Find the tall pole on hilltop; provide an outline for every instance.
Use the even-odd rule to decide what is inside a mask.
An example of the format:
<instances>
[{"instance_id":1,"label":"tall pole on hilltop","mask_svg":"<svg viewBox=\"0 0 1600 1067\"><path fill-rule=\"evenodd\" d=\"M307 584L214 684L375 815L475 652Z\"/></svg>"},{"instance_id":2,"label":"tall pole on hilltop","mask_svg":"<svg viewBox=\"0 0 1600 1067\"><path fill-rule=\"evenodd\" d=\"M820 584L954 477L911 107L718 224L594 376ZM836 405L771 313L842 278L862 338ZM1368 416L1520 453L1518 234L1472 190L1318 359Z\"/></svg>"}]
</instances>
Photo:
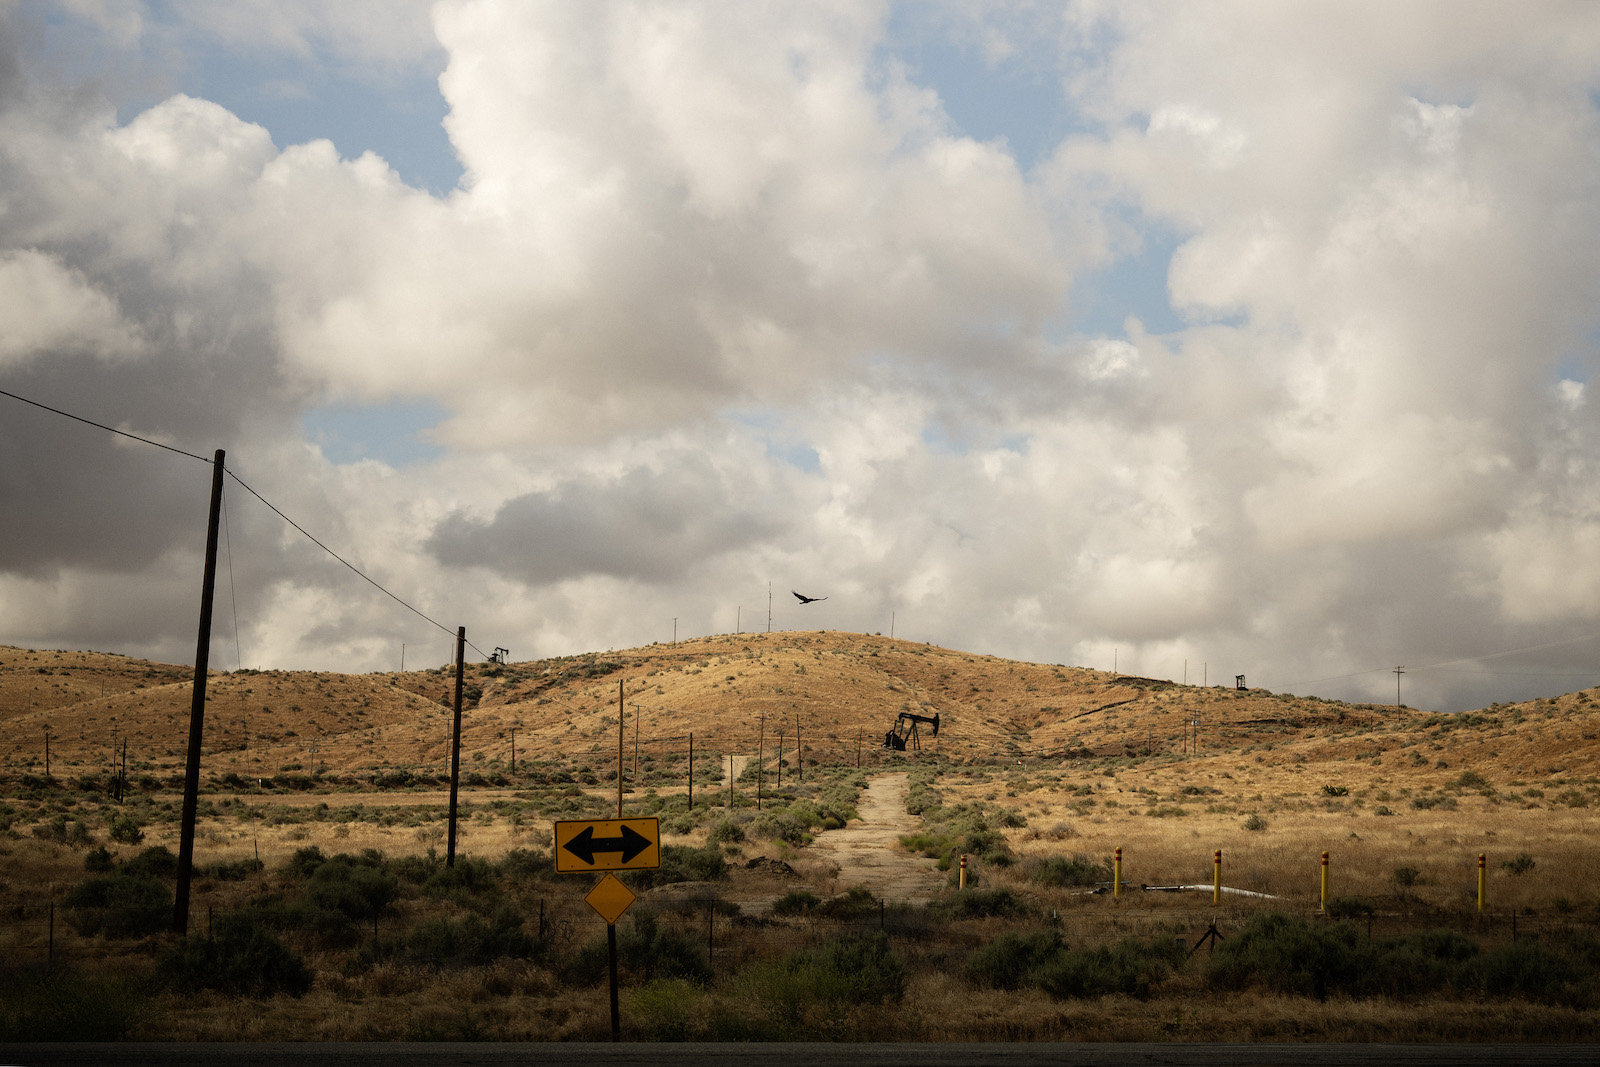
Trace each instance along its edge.
<instances>
[{"instance_id":1,"label":"tall pole on hilltop","mask_svg":"<svg viewBox=\"0 0 1600 1067\"><path fill-rule=\"evenodd\" d=\"M1405 672L1403 665L1394 669L1393 673L1396 673L1396 691L1397 695L1396 704L1397 708L1404 708L1401 698L1401 677Z\"/></svg>"},{"instance_id":2,"label":"tall pole on hilltop","mask_svg":"<svg viewBox=\"0 0 1600 1067\"><path fill-rule=\"evenodd\" d=\"M181 936L187 933L204 714L209 658L221 506L225 471L225 451L219 448L214 455L206 547L186 764L185 786L180 825L180 844L174 905L173 930Z\"/></svg>"},{"instance_id":3,"label":"tall pole on hilltop","mask_svg":"<svg viewBox=\"0 0 1600 1067\"><path fill-rule=\"evenodd\" d=\"M459 773L462 721L464 669L465 627L458 628L455 652L455 681L454 685L450 783L446 866L453 869L456 852Z\"/></svg>"}]
</instances>

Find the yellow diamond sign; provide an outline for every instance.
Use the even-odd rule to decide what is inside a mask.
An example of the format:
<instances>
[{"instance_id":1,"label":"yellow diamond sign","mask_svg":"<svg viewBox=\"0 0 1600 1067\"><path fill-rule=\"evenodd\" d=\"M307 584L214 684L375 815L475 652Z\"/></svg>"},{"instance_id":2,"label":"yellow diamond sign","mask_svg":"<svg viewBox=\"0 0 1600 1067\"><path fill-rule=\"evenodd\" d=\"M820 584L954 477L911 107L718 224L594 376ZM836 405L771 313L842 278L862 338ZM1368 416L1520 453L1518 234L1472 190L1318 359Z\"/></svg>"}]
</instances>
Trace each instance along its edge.
<instances>
[{"instance_id":1,"label":"yellow diamond sign","mask_svg":"<svg viewBox=\"0 0 1600 1067\"><path fill-rule=\"evenodd\" d=\"M609 924L614 924L637 899L636 895L615 877L608 873L600 881L584 898L591 908Z\"/></svg>"}]
</instances>

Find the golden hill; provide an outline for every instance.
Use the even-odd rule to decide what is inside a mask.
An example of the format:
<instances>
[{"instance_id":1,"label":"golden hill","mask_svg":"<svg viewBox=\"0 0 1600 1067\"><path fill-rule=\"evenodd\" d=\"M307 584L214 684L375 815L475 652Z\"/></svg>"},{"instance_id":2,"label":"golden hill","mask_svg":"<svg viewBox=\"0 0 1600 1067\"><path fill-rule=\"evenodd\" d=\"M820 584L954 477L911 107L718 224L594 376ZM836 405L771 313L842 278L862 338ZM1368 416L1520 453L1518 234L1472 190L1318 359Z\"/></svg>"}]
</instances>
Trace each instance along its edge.
<instances>
[{"instance_id":1,"label":"golden hill","mask_svg":"<svg viewBox=\"0 0 1600 1067\"><path fill-rule=\"evenodd\" d=\"M1128 677L1082 668L1020 662L865 634L829 632L723 635L619 651L507 664L468 665L462 767L487 773L509 764L514 730L518 760L561 760L606 767L616 754L619 681L627 705L626 748L657 754L682 752L693 732L698 753L755 753L760 735L769 760L780 733L789 754L798 728L810 762L871 760L901 710L942 717L937 740L923 727L923 746L955 759L984 762L1148 755L1253 753L1258 763L1286 766L1333 761L1384 761L1395 752L1419 770L1495 764L1515 773L1590 766L1600 753L1600 710L1591 691L1455 716ZM295 671L213 673L208 683L205 770L265 778L286 769L364 776L387 768L446 773L453 671L438 669L361 675ZM51 734L51 771L59 777L107 770L116 740L127 738L130 763L148 772L171 773L182 766L192 693L189 668L98 653L0 649L0 767L14 774L43 770L45 730Z\"/></svg>"}]
</instances>

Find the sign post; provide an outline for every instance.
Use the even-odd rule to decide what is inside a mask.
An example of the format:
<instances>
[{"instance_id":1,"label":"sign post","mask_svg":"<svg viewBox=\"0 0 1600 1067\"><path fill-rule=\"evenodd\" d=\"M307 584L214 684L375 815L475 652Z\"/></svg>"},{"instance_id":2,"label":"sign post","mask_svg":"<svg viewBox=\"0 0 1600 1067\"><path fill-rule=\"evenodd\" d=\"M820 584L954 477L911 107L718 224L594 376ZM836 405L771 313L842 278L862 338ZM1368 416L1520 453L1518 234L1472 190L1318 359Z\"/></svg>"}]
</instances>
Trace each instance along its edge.
<instances>
[{"instance_id":1,"label":"sign post","mask_svg":"<svg viewBox=\"0 0 1600 1067\"><path fill-rule=\"evenodd\" d=\"M617 942L615 924L637 899L636 894L609 872L617 870L656 869L661 866L659 820L653 817L608 820L565 820L554 823L553 849L557 873L606 872L583 899L607 924L611 1029L613 1042L621 1041Z\"/></svg>"}]
</instances>

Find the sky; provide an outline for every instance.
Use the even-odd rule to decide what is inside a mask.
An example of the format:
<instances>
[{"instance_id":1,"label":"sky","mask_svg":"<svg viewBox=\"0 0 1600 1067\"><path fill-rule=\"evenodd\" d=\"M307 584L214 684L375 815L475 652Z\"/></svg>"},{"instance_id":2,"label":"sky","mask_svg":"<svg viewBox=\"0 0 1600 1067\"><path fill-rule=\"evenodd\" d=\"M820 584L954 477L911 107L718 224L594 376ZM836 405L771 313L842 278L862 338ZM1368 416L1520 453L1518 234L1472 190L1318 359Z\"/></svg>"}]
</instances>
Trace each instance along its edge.
<instances>
[{"instance_id":1,"label":"sky","mask_svg":"<svg viewBox=\"0 0 1600 1067\"><path fill-rule=\"evenodd\" d=\"M656 2L0 0L0 389L205 457L222 447L233 474L394 596L385 596L230 482L211 665L373 671L445 663L458 624L477 648L529 659L770 627L877 632L986 654L1354 700L1462 710L1600 685L1600 424L1586 394L1600 342L1600 6L1588 3L1362 2ZM0 643L193 661L210 476L208 465L0 397Z\"/></svg>"}]
</instances>

